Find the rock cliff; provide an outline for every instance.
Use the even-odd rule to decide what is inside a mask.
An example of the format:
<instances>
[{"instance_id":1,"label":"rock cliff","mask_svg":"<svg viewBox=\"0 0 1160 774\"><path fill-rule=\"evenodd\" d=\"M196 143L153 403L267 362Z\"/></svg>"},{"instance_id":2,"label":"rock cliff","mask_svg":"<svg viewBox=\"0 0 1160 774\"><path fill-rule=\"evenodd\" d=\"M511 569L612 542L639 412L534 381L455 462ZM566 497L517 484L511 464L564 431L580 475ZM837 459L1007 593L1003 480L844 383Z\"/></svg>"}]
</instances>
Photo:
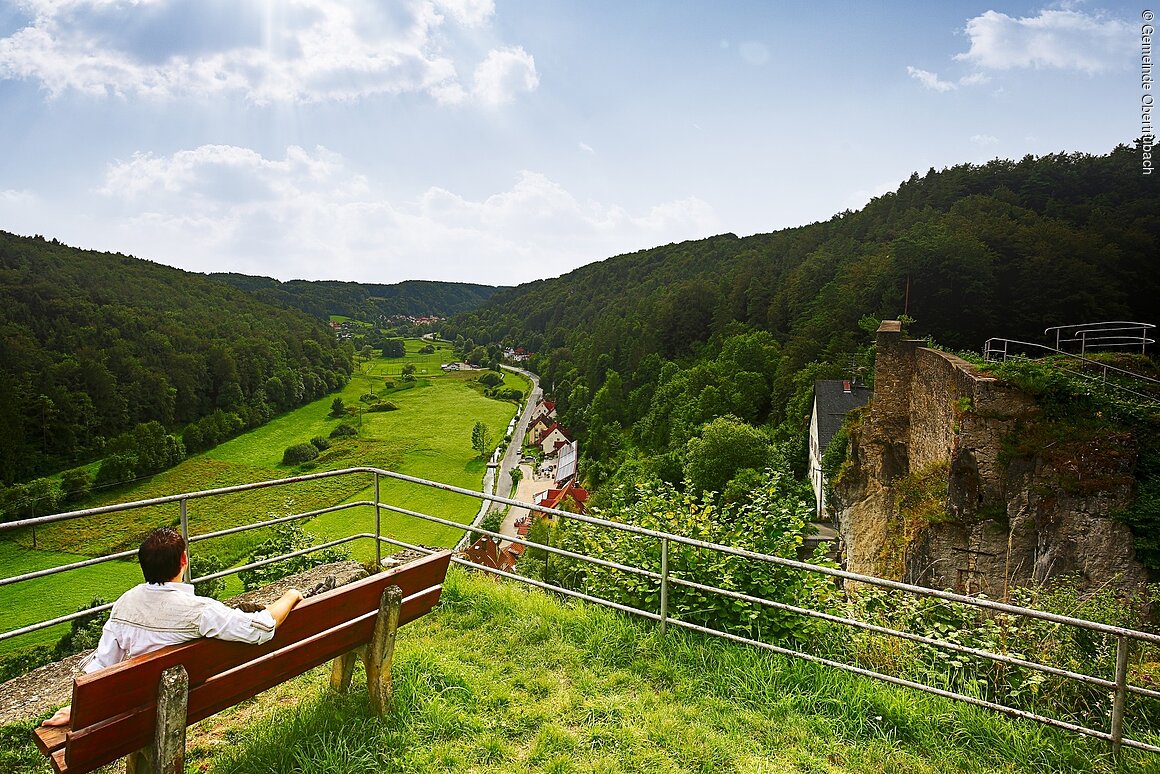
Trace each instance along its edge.
<instances>
[{"instance_id":1,"label":"rock cliff","mask_svg":"<svg viewBox=\"0 0 1160 774\"><path fill-rule=\"evenodd\" d=\"M1141 587L1148 579L1147 570L1135 560L1130 529L1111 515L1132 501L1136 450L1131 436L1107 431L1019 444L1040 428L1040 410L1033 399L1005 383L978 374L972 366L958 357L903 339L898 321L885 321L877 333L876 395L852 427L848 460L836 484L840 543L847 570L935 587L1004 598L1009 587L1044 581L1063 574L1078 575L1084 584L1114 580L1121 587Z\"/></svg>"}]
</instances>

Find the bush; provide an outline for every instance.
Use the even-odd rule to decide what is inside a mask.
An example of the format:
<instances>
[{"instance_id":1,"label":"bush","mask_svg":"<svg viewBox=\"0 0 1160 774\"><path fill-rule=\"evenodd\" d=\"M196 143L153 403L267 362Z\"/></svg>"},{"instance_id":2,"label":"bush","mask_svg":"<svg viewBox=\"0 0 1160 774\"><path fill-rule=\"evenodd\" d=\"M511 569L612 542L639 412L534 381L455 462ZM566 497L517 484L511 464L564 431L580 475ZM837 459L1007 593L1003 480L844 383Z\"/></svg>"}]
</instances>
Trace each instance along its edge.
<instances>
[{"instance_id":1,"label":"bush","mask_svg":"<svg viewBox=\"0 0 1160 774\"><path fill-rule=\"evenodd\" d=\"M493 397L499 400L518 402L523 399L523 392L517 388L511 387L505 387L507 388L498 389L494 392Z\"/></svg>"},{"instance_id":2,"label":"bush","mask_svg":"<svg viewBox=\"0 0 1160 774\"><path fill-rule=\"evenodd\" d=\"M493 371L488 371L478 377L478 382L489 387L494 387L502 383L504 380L502 375Z\"/></svg>"},{"instance_id":3,"label":"bush","mask_svg":"<svg viewBox=\"0 0 1160 774\"><path fill-rule=\"evenodd\" d=\"M286 449L282 460L282 465L292 465L299 464L313 460L318 457L318 451L311 443L301 443L290 446Z\"/></svg>"},{"instance_id":4,"label":"bush","mask_svg":"<svg viewBox=\"0 0 1160 774\"><path fill-rule=\"evenodd\" d=\"M331 405L330 415L334 417L341 417L345 415L346 409L344 401L340 398L335 398Z\"/></svg>"},{"instance_id":5,"label":"bush","mask_svg":"<svg viewBox=\"0 0 1160 774\"><path fill-rule=\"evenodd\" d=\"M494 532L499 532L503 522L505 515L502 510L490 510L480 522L479 527ZM472 531L469 539L472 544L484 535L478 532Z\"/></svg>"},{"instance_id":6,"label":"bush","mask_svg":"<svg viewBox=\"0 0 1160 774\"><path fill-rule=\"evenodd\" d=\"M137 467L138 461L136 455L127 453L109 455L102 461L95 480L95 485L101 487L110 486L131 481L137 476Z\"/></svg>"},{"instance_id":7,"label":"bush","mask_svg":"<svg viewBox=\"0 0 1160 774\"><path fill-rule=\"evenodd\" d=\"M372 404L378 402L379 398L372 392L361 395L359 400L364 403Z\"/></svg>"},{"instance_id":8,"label":"bush","mask_svg":"<svg viewBox=\"0 0 1160 774\"><path fill-rule=\"evenodd\" d=\"M92 476L84 468L77 468L65 472L62 476L61 484L62 502L71 503L84 499L90 494L92 483Z\"/></svg>"},{"instance_id":9,"label":"bush","mask_svg":"<svg viewBox=\"0 0 1160 774\"><path fill-rule=\"evenodd\" d=\"M195 578L216 573L226 569L230 565L214 553L196 553L190 556L190 575ZM212 580L195 583L195 593L200 596L209 597L220 599L220 595L226 588L226 576Z\"/></svg>"},{"instance_id":10,"label":"bush","mask_svg":"<svg viewBox=\"0 0 1160 774\"><path fill-rule=\"evenodd\" d=\"M354 437L358 435L358 429L351 425L343 423L337 426L333 429L329 435L330 439L336 439L348 437Z\"/></svg>"},{"instance_id":11,"label":"bush","mask_svg":"<svg viewBox=\"0 0 1160 774\"><path fill-rule=\"evenodd\" d=\"M332 547L241 572L239 576L246 591L262 587L284 577L324 564L349 559L348 550L338 547ZM246 564L310 547L320 541L316 536L306 531L299 524L284 524L272 527L273 535L258 546L247 558Z\"/></svg>"},{"instance_id":12,"label":"bush","mask_svg":"<svg viewBox=\"0 0 1160 774\"><path fill-rule=\"evenodd\" d=\"M375 412L393 411L398 409L397 405L389 401L383 401L372 406L367 409L368 413Z\"/></svg>"},{"instance_id":13,"label":"bush","mask_svg":"<svg viewBox=\"0 0 1160 774\"><path fill-rule=\"evenodd\" d=\"M321 436L317 436L311 439L310 444L320 452L327 450L331 446L331 442L326 438Z\"/></svg>"},{"instance_id":14,"label":"bush","mask_svg":"<svg viewBox=\"0 0 1160 774\"><path fill-rule=\"evenodd\" d=\"M59 660L80 652L96 648L100 638L102 629L109 616L109 611L103 611L72 620L70 630L57 643L53 652L53 660ZM98 607L106 604L106 600L96 597L82 610Z\"/></svg>"}]
</instances>

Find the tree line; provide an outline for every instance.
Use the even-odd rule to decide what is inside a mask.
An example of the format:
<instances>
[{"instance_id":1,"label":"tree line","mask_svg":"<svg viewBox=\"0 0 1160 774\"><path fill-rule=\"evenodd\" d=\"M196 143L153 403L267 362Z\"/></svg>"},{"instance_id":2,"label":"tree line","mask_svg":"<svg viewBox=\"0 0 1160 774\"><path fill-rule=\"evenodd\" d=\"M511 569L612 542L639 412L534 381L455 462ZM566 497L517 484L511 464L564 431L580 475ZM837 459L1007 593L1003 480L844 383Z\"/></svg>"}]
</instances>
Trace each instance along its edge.
<instances>
[{"instance_id":1,"label":"tree line","mask_svg":"<svg viewBox=\"0 0 1160 774\"><path fill-rule=\"evenodd\" d=\"M640 474L682 485L694 438L713 420L729 417L790 444L795 471L805 473L804 430L814 378L872 377L872 330L879 319L909 316L911 335L931 337L948 348L978 350L991 335L1038 341L1047 326L1118 318L1149 321L1154 314L1158 274L1150 268L1160 239L1159 194L1138 172L1139 149L1121 145L1106 155L1056 154L917 173L858 212L843 212L824 222L741 239L731 234L654 248L594 263L559 277L500 291L488 303L441 326L444 337L524 347L536 353L531 362L568 426L579 434L589 485ZM762 470L760 459L742 469Z\"/></svg>"},{"instance_id":2,"label":"tree line","mask_svg":"<svg viewBox=\"0 0 1160 774\"><path fill-rule=\"evenodd\" d=\"M344 386L351 371L351 347L340 345L326 324L297 310L267 303L218 281L129 256L76 249L51 241L0 232L0 435L0 484L11 486L103 458L110 467L96 476L107 481L147 474L268 420L274 415L316 399ZM8 492L8 500L27 501Z\"/></svg>"}]
</instances>

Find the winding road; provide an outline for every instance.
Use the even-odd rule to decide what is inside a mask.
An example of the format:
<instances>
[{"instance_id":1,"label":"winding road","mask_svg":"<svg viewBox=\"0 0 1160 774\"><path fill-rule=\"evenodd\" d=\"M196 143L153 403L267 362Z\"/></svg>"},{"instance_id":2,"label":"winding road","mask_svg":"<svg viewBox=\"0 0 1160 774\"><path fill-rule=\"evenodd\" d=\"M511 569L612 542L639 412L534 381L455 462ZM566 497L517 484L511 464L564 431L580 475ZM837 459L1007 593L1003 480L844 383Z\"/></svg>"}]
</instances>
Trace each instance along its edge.
<instances>
[{"instance_id":1,"label":"winding road","mask_svg":"<svg viewBox=\"0 0 1160 774\"><path fill-rule=\"evenodd\" d=\"M508 444L502 457L498 462L489 462L482 486L482 492L489 494L500 494L506 482L510 480L510 471L518 466L522 449L522 440L542 395L538 376L529 371L515 367L504 365L502 369L525 376L532 384L524 408L510 434L511 440ZM478 526L491 508L491 501L483 500L480 509L472 523L473 528ZM470 532L466 532L456 546L455 551L462 551L467 547Z\"/></svg>"}]
</instances>

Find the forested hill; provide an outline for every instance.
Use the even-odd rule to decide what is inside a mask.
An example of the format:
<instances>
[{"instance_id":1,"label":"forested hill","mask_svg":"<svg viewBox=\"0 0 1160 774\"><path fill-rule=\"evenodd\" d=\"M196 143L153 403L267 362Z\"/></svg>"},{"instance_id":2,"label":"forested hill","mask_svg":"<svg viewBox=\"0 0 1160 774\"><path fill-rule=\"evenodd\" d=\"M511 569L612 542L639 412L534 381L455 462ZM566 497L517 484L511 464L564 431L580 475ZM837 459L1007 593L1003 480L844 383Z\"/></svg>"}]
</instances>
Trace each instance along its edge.
<instances>
[{"instance_id":1,"label":"forested hill","mask_svg":"<svg viewBox=\"0 0 1160 774\"><path fill-rule=\"evenodd\" d=\"M895 191L875 199L859 212L844 212L825 222L740 239L731 234L654 248L590 264L563 276L502 291L475 312L456 318L456 331L480 341L506 337L536 352L596 339L599 352L612 354L617 365L632 365L632 352L657 351L669 356L683 355L734 320L769 330L794 347L803 361L848 347L862 314L902 315L909 278L908 314L917 320L911 331L959 348L979 348L988 336L1039 337L1047 325L1098 319L1142 319L1155 314L1158 282L1154 261L1160 229L1160 181L1140 174L1138 152L1122 145L1106 156L1063 154L960 166L913 175ZM632 335L609 340L609 328Z\"/></svg>"},{"instance_id":2,"label":"forested hill","mask_svg":"<svg viewBox=\"0 0 1160 774\"><path fill-rule=\"evenodd\" d=\"M297 310L265 302L216 280L124 255L86 251L47 241L0 232L0 438L0 483L8 484L99 457L116 438L154 421L171 433L208 416L214 419L186 439L233 433L265 421L273 414L321 396L345 383L351 369L349 352L343 352L326 324Z\"/></svg>"},{"instance_id":3,"label":"forested hill","mask_svg":"<svg viewBox=\"0 0 1160 774\"><path fill-rule=\"evenodd\" d=\"M614 421L626 432L609 453L619 458L662 453L681 455L680 444L698 433L699 424L727 412L755 424L783 422L787 404L808 385L801 369L813 362L843 366L869 340L858 321L909 314L911 335L930 335L944 346L978 351L991 335L1040 341L1047 326L1110 319L1155 321L1160 278L1155 261L1160 241L1160 192L1157 179L1140 175L1139 150L1121 145L1107 155L1059 154L918 173L858 212L844 212L823 223L741 238L729 235L659 247L591 264L561 277L502 291L476 311L455 318L445 332L482 344L498 340L539 353L535 364L579 431ZM719 364L711 374L692 372L683 388L671 384L675 370L710 362ZM658 389L666 383L677 406L661 406ZM748 331L750 344L729 349L728 338ZM589 456L600 458L600 439L589 438ZM616 398L599 395L611 374ZM728 374L747 373L742 385Z\"/></svg>"},{"instance_id":4,"label":"forested hill","mask_svg":"<svg viewBox=\"0 0 1160 774\"><path fill-rule=\"evenodd\" d=\"M464 283L412 280L389 285L348 282L295 280L284 282L269 278L227 273L209 275L252 293L261 299L288 305L324 319L332 315L340 315L370 322L393 315L446 317L475 309L501 288Z\"/></svg>"}]
</instances>

